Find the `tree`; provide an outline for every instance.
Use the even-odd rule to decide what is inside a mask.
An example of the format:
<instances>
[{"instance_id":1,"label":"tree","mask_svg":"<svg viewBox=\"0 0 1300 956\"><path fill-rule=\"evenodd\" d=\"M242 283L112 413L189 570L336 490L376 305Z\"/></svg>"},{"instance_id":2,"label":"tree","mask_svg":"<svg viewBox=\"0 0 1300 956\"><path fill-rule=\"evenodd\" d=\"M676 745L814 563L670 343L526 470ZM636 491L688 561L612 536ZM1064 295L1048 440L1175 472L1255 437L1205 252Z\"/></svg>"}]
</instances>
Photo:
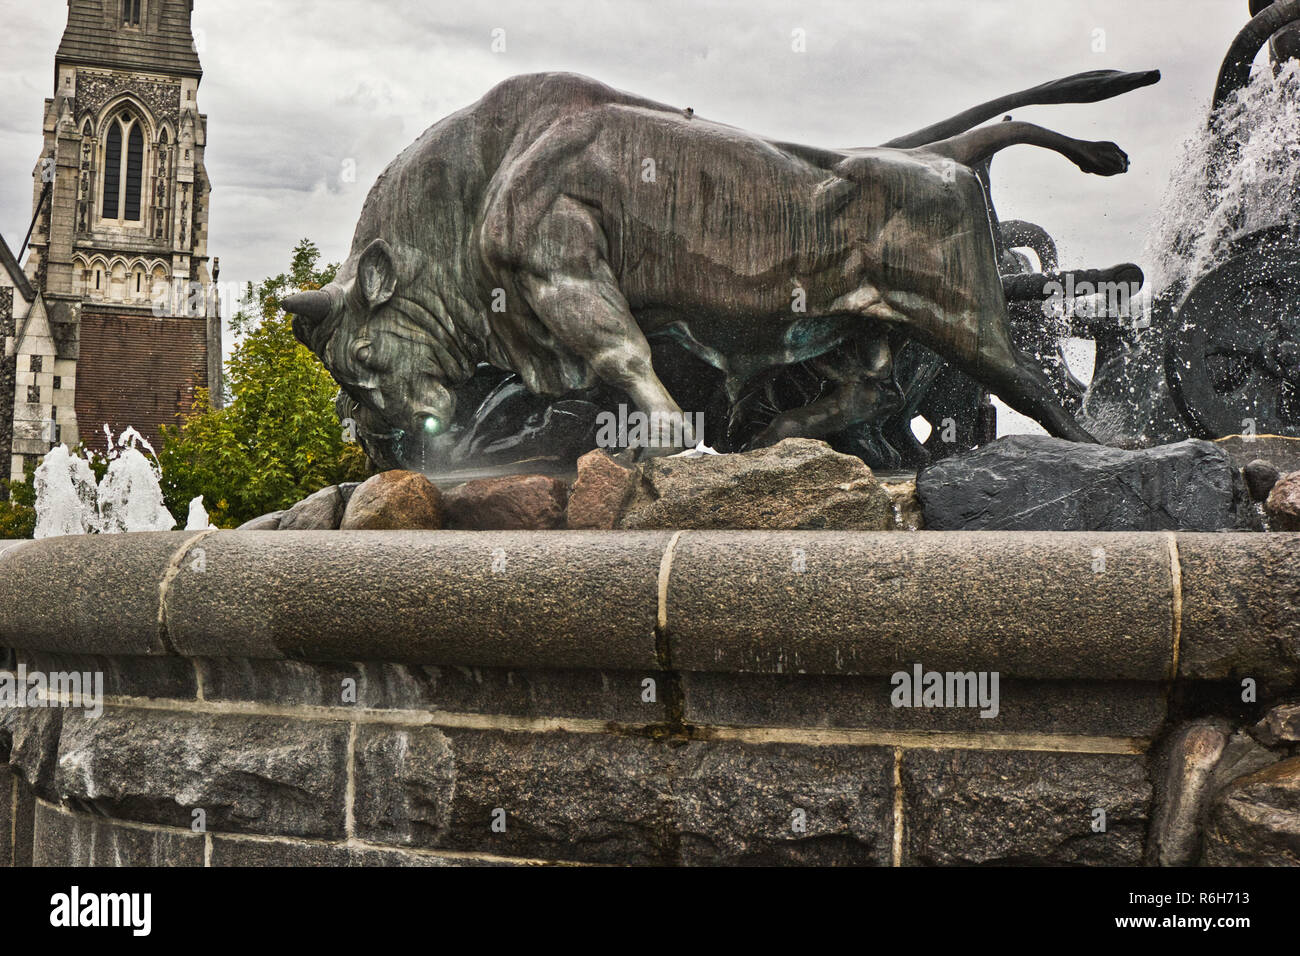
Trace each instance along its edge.
<instances>
[{"instance_id":1,"label":"tree","mask_svg":"<svg viewBox=\"0 0 1300 956\"><path fill-rule=\"evenodd\" d=\"M167 505L183 521L191 498L202 493L212 523L230 528L259 515L283 509L323 487L344 481L365 480L371 469L361 446L346 442L333 405L338 387L318 359L293 337L289 316L279 308L279 300L295 291L320 288L333 279L338 265L317 266L320 254L315 244L304 238L295 248L289 270L249 287L231 325L239 341L228 364L225 408L210 409L207 391L200 390L180 426L164 426L159 459Z\"/></svg>"},{"instance_id":2,"label":"tree","mask_svg":"<svg viewBox=\"0 0 1300 956\"><path fill-rule=\"evenodd\" d=\"M0 540L7 539L32 538L36 522L34 480L35 466L32 462L25 465L23 481L15 482L8 479L0 479Z\"/></svg>"}]
</instances>

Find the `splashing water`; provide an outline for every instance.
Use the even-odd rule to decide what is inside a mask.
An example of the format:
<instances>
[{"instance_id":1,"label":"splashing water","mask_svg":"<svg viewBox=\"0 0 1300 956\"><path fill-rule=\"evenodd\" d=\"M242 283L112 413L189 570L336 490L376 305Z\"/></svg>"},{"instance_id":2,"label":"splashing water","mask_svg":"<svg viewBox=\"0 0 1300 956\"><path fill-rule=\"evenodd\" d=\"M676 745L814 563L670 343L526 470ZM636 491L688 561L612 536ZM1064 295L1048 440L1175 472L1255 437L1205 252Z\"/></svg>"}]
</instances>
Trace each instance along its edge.
<instances>
[{"instance_id":1,"label":"splashing water","mask_svg":"<svg viewBox=\"0 0 1300 956\"><path fill-rule=\"evenodd\" d=\"M135 446L123 448L110 463L107 471L98 488L99 528L100 533L119 533L131 531L155 531L172 530L177 522L164 505L160 482L160 474L155 465Z\"/></svg>"},{"instance_id":2,"label":"splashing water","mask_svg":"<svg viewBox=\"0 0 1300 956\"><path fill-rule=\"evenodd\" d=\"M191 500L189 504L187 522L184 530L189 531L212 530L216 527L210 523L209 516L203 504L203 496L199 495Z\"/></svg>"},{"instance_id":3,"label":"splashing water","mask_svg":"<svg viewBox=\"0 0 1300 956\"><path fill-rule=\"evenodd\" d=\"M1300 224L1300 61L1290 59L1275 70L1268 60L1256 65L1249 83L1229 97L1210 117L1210 121L1185 141L1182 158L1172 173L1157 220L1147 237L1143 258L1149 264L1148 283L1155 295L1174 304L1198 279L1230 256L1232 239L1267 227Z\"/></svg>"},{"instance_id":4,"label":"splashing water","mask_svg":"<svg viewBox=\"0 0 1300 956\"><path fill-rule=\"evenodd\" d=\"M164 504L160 482L161 474L155 457L151 461L141 450L141 446L153 456L152 446L133 428L126 429L115 443L106 425L110 461L104 478L96 485L89 461L71 454L64 444L47 454L35 474L37 525L34 537L41 538L73 534L172 530L177 523ZM206 526L207 517L198 498L199 508ZM192 501L191 518L195 515Z\"/></svg>"},{"instance_id":5,"label":"splashing water","mask_svg":"<svg viewBox=\"0 0 1300 956\"><path fill-rule=\"evenodd\" d=\"M1145 243L1141 261L1148 280L1135 310L1132 342L1110 358L1091 383L1082 408L1086 427L1103 442L1126 447L1145 447L1186 437L1188 427L1171 396L1164 356L1171 336L1183 334L1169 319L1191 288L1211 271L1248 247L1239 241L1249 234L1270 231L1250 254L1263 260L1279 235L1300 232L1300 62L1291 59L1276 67L1267 58L1255 66L1249 82L1230 96L1186 138Z\"/></svg>"},{"instance_id":6,"label":"splashing water","mask_svg":"<svg viewBox=\"0 0 1300 956\"><path fill-rule=\"evenodd\" d=\"M47 454L34 474L37 519L34 537L38 538L89 533L98 527L97 488L93 472L85 460L71 454L65 445L60 445Z\"/></svg>"}]
</instances>

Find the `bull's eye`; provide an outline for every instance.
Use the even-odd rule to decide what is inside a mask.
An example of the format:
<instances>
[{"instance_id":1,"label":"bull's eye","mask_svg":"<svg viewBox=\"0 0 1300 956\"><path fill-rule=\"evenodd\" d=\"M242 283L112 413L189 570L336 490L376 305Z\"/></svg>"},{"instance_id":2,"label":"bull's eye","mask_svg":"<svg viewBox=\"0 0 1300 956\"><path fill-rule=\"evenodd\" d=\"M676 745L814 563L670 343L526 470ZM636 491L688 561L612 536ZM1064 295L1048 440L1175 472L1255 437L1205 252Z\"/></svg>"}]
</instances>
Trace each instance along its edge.
<instances>
[{"instance_id":1,"label":"bull's eye","mask_svg":"<svg viewBox=\"0 0 1300 956\"><path fill-rule=\"evenodd\" d=\"M361 340L354 344L352 350L352 356L354 361L364 366L369 365L373 357L373 349L369 340Z\"/></svg>"},{"instance_id":2,"label":"bull's eye","mask_svg":"<svg viewBox=\"0 0 1300 956\"><path fill-rule=\"evenodd\" d=\"M441 421L437 416L429 415L424 418L423 428L426 434L433 435L437 435L442 431L443 425Z\"/></svg>"}]
</instances>

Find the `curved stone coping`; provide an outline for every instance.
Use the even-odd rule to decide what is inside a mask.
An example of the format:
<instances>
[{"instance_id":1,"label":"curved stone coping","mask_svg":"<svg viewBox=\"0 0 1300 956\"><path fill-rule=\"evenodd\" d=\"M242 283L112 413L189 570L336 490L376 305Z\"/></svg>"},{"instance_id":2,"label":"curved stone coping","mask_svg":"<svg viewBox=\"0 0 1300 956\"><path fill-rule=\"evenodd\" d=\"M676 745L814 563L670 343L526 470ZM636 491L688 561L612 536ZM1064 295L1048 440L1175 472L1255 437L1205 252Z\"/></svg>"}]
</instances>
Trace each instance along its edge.
<instances>
[{"instance_id":1,"label":"curved stone coping","mask_svg":"<svg viewBox=\"0 0 1300 956\"><path fill-rule=\"evenodd\" d=\"M510 667L643 668L695 671L887 675L920 661L927 670L995 671L1014 678L1147 680L1251 676L1262 682L1292 680L1300 669L1300 534L1049 533L1043 532L216 532L66 537L0 547L0 646L74 653L347 661L367 660Z\"/></svg>"}]
</instances>

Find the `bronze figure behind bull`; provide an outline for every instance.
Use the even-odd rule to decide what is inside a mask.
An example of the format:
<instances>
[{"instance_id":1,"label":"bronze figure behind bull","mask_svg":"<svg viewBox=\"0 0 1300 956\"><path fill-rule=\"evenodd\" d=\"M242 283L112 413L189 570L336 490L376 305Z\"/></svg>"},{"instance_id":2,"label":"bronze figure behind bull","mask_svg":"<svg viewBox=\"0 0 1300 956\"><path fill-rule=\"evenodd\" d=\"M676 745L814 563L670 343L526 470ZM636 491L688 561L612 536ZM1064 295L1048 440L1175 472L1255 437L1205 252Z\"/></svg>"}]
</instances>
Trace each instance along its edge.
<instances>
[{"instance_id":1,"label":"bronze figure behind bull","mask_svg":"<svg viewBox=\"0 0 1300 956\"><path fill-rule=\"evenodd\" d=\"M1020 121L968 128L1015 104L1099 100L1154 81L1159 75L1104 72L1076 76L1007 97L882 147L829 150L773 141L570 74L542 74L510 78L475 104L437 123L392 163L368 195L348 258L329 287L287 298L297 337L319 356L346 393L382 426L407 435L436 435L451 423L458 392L482 362L514 373L536 394L556 396L600 382L620 390L653 419L679 423L682 410L656 374L646 336L669 336L723 375L727 397L734 402L749 381L773 368L814 360L834 386L816 402L778 414L755 443L796 435L815 437L885 415L898 404L891 357L908 336L942 355L1059 437L1092 440L1059 404L1041 370L1012 346L982 185L973 170L1006 145L1031 144L1059 152L1086 172L1108 176L1126 171L1129 160L1115 144L1084 142Z\"/></svg>"}]
</instances>

